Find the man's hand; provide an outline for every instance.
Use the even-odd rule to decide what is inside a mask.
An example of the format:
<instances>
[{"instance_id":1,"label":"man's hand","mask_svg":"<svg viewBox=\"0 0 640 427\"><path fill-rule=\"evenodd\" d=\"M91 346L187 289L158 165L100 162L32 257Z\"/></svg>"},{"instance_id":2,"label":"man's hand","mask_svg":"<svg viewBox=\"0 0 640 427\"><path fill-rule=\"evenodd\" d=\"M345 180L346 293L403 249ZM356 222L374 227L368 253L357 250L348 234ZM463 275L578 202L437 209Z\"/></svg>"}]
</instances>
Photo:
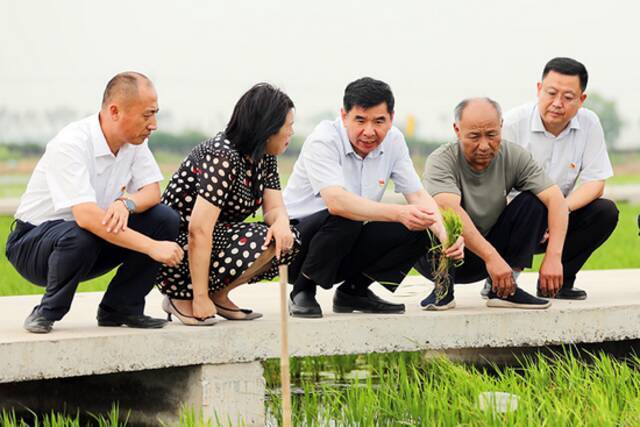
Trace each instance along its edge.
<instances>
[{"instance_id":1,"label":"man's hand","mask_svg":"<svg viewBox=\"0 0 640 427\"><path fill-rule=\"evenodd\" d=\"M174 267L182 262L184 252L182 249L176 242L168 241L155 241L148 254L154 260L170 267Z\"/></svg>"},{"instance_id":2,"label":"man's hand","mask_svg":"<svg viewBox=\"0 0 640 427\"><path fill-rule=\"evenodd\" d=\"M460 260L464 258L464 238L460 235L455 243L445 250L445 256L454 260Z\"/></svg>"},{"instance_id":3,"label":"man's hand","mask_svg":"<svg viewBox=\"0 0 640 427\"><path fill-rule=\"evenodd\" d=\"M436 216L433 212L424 207L415 205L401 205L397 222L401 223L408 229L414 231L426 230L430 226L436 221Z\"/></svg>"},{"instance_id":4,"label":"man's hand","mask_svg":"<svg viewBox=\"0 0 640 427\"><path fill-rule=\"evenodd\" d=\"M546 296L555 296L562 285L563 281L563 266L561 261L561 257L552 255L545 255L539 273L539 283L542 294Z\"/></svg>"},{"instance_id":5,"label":"man's hand","mask_svg":"<svg viewBox=\"0 0 640 427\"><path fill-rule=\"evenodd\" d=\"M281 253L291 251L293 244L294 238L289 225L288 221L277 221L269 227L262 249L266 249L273 239L275 242L275 255L277 260L279 260Z\"/></svg>"},{"instance_id":6,"label":"man's hand","mask_svg":"<svg viewBox=\"0 0 640 427\"><path fill-rule=\"evenodd\" d=\"M116 200L107 208L105 215L102 220L102 224L107 226L106 227L107 232L112 232L116 234L120 231L124 231L126 228L128 222L129 212L124 203L120 200Z\"/></svg>"},{"instance_id":7,"label":"man's hand","mask_svg":"<svg viewBox=\"0 0 640 427\"><path fill-rule=\"evenodd\" d=\"M209 297L208 295L202 297L198 297L194 295L192 302L192 313L195 318L202 320L209 318L215 315L216 313L215 305Z\"/></svg>"},{"instance_id":8,"label":"man's hand","mask_svg":"<svg viewBox=\"0 0 640 427\"><path fill-rule=\"evenodd\" d=\"M500 255L497 254L492 256L488 262L486 262L486 267L493 284L493 290L500 298L512 295L515 291L515 283L512 274L512 269Z\"/></svg>"}]
</instances>

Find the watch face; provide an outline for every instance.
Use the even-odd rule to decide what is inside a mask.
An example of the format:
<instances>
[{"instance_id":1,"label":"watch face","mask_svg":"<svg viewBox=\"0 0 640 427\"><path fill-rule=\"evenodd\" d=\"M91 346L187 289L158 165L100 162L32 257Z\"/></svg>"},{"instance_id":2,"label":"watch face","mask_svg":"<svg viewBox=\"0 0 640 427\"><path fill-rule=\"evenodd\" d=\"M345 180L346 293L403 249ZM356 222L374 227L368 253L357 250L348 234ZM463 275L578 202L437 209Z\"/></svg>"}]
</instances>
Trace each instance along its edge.
<instances>
[{"instance_id":1,"label":"watch face","mask_svg":"<svg viewBox=\"0 0 640 427\"><path fill-rule=\"evenodd\" d=\"M129 212L132 213L135 211L136 206L134 202L132 200L128 199L124 199L124 202Z\"/></svg>"}]
</instances>

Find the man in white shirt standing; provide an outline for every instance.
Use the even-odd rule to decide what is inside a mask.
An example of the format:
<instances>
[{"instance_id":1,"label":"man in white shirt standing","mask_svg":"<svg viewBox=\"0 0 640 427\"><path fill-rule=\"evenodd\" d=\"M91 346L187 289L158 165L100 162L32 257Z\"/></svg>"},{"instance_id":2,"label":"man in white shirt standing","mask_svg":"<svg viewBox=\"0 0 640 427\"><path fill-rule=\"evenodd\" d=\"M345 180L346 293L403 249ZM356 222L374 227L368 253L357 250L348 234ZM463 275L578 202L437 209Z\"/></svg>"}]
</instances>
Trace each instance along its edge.
<instances>
[{"instance_id":1,"label":"man in white shirt standing","mask_svg":"<svg viewBox=\"0 0 640 427\"><path fill-rule=\"evenodd\" d=\"M160 202L160 170L147 145L147 138L157 127L157 96L153 84L146 76L135 72L124 72L113 77L106 87L100 112L67 126L48 143L44 154L36 166L16 213L15 228L8 237L6 248L7 257L19 273L29 281L46 289L40 304L35 307L24 323L25 330L35 333L49 333L54 322L60 320L68 311L79 282L102 275L120 265L99 306L97 318L99 326L126 326L141 328L159 328L167 324L165 320L148 317L143 314L145 297L151 289L160 264L177 265L182 259L183 251L174 241L178 232L179 217L175 212Z\"/></svg>"},{"instance_id":2,"label":"man in white shirt standing","mask_svg":"<svg viewBox=\"0 0 640 427\"><path fill-rule=\"evenodd\" d=\"M612 167L607 153L603 130L597 115L592 111L582 107L587 96L585 92L589 76L584 65L574 59L559 57L549 61L544 68L541 82L537 83L537 102L518 107L504 114L503 139L519 144L531 152L534 158L560 188L566 198L570 213L568 229L562 257L564 276L563 286L556 295L545 295L538 289L539 296L567 299L586 299L586 292L573 286L577 273L594 251L605 242L615 228L618 220L618 210L613 202L602 198L606 179L613 175ZM543 252L546 241L546 234L538 251Z\"/></svg>"},{"instance_id":3,"label":"man in white shirt standing","mask_svg":"<svg viewBox=\"0 0 640 427\"><path fill-rule=\"evenodd\" d=\"M361 312L404 313L404 305L384 301L367 288L375 281L394 291L416 261L427 249L429 233L444 242L446 237L438 207L423 188L414 168L402 133L392 125L394 113L394 98L389 86L381 81L366 77L350 83L345 90L341 117L333 121L322 121L306 140L284 192L284 200L291 218L297 220L302 242L301 251L289 268L289 276L294 284L289 303L290 315L298 317L322 317L322 311L315 298L317 284L325 289L343 281L334 294L333 311L340 313ZM408 205L380 203L389 180L394 181L396 192L403 193ZM445 252L452 258L459 259L463 256L463 241L460 239Z\"/></svg>"}]
</instances>

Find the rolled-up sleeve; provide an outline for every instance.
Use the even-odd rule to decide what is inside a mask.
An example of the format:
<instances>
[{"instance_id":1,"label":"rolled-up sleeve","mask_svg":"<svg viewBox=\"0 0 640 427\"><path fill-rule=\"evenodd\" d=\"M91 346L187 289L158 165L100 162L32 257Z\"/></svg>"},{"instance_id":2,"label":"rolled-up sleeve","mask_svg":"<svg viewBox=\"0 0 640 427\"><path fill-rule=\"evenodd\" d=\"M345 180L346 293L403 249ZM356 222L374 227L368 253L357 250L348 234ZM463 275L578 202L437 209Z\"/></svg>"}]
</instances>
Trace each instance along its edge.
<instances>
[{"instance_id":1,"label":"rolled-up sleeve","mask_svg":"<svg viewBox=\"0 0 640 427\"><path fill-rule=\"evenodd\" d=\"M132 177L130 181L127 185L127 190L130 194L138 191L143 187L150 184L163 181L163 176L155 159L148 146L146 140L141 146L136 147L136 151L131 168L132 170Z\"/></svg>"},{"instance_id":2,"label":"rolled-up sleeve","mask_svg":"<svg viewBox=\"0 0 640 427\"><path fill-rule=\"evenodd\" d=\"M331 141L325 141L317 139L307 142L308 146L302 151L302 157L309 181L315 195L318 195L322 189L333 186L337 186L346 187L344 181L342 165L340 159L339 147Z\"/></svg>"},{"instance_id":3,"label":"rolled-up sleeve","mask_svg":"<svg viewBox=\"0 0 640 427\"><path fill-rule=\"evenodd\" d=\"M66 209L81 203L96 202L96 194L91 182L88 166L91 162L90 154L73 145L61 142L47 147L46 181L49 188L55 211Z\"/></svg>"}]
</instances>

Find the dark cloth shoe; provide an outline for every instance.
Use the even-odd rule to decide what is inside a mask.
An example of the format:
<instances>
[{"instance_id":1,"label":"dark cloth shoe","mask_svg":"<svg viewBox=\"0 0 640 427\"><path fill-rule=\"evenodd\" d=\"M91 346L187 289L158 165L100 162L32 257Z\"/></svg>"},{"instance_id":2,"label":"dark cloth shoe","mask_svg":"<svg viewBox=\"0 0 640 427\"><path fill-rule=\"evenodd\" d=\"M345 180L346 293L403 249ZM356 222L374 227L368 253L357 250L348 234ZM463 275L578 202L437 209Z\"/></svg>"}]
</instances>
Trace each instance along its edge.
<instances>
[{"instance_id":1,"label":"dark cloth shoe","mask_svg":"<svg viewBox=\"0 0 640 427\"><path fill-rule=\"evenodd\" d=\"M481 298L485 300L489 298L489 294L492 289L492 284L488 279L484 282L483 287L480 292Z\"/></svg>"},{"instance_id":2,"label":"dark cloth shoe","mask_svg":"<svg viewBox=\"0 0 640 427\"><path fill-rule=\"evenodd\" d=\"M380 313L393 314L404 313L405 309L404 304L398 304L389 302L382 299L375 295L371 290L367 289L365 296L352 295L338 289L336 289L333 300L333 313L350 313L357 311L367 313Z\"/></svg>"},{"instance_id":3,"label":"dark cloth shoe","mask_svg":"<svg viewBox=\"0 0 640 427\"><path fill-rule=\"evenodd\" d=\"M292 317L311 318L322 318L322 311L320 306L312 293L304 290L297 292L292 298L290 295L289 304L289 313Z\"/></svg>"},{"instance_id":4,"label":"dark cloth shoe","mask_svg":"<svg viewBox=\"0 0 640 427\"><path fill-rule=\"evenodd\" d=\"M562 287L554 297L550 297L543 295L541 290L538 286L537 291L537 296L539 297L560 299L571 300L585 300L587 297L587 293L583 290L578 288L572 287Z\"/></svg>"},{"instance_id":5,"label":"dark cloth shoe","mask_svg":"<svg viewBox=\"0 0 640 427\"><path fill-rule=\"evenodd\" d=\"M98 326L105 327L118 327L124 325L133 328L151 328L151 329L164 327L168 323L167 320L149 317L143 314L126 314L114 312L110 312L99 307L97 315Z\"/></svg>"},{"instance_id":6,"label":"dark cloth shoe","mask_svg":"<svg viewBox=\"0 0 640 427\"><path fill-rule=\"evenodd\" d=\"M517 286L514 295L502 298L500 298L493 290L489 291L487 305L488 307L509 308L535 309L545 309L552 305L550 301L543 299L537 298L518 287Z\"/></svg>"},{"instance_id":7,"label":"dark cloth shoe","mask_svg":"<svg viewBox=\"0 0 640 427\"><path fill-rule=\"evenodd\" d=\"M420 302L420 306L423 310L432 311L442 311L455 308L456 304L454 298L454 290L452 285L447 290L447 292L440 301L437 301L436 296L435 289L424 299Z\"/></svg>"},{"instance_id":8,"label":"dark cloth shoe","mask_svg":"<svg viewBox=\"0 0 640 427\"><path fill-rule=\"evenodd\" d=\"M38 307L36 306L32 311L30 315L26 318L23 325L24 329L32 333L48 333L52 330L52 326L54 321L46 319L43 315L38 312Z\"/></svg>"}]
</instances>

